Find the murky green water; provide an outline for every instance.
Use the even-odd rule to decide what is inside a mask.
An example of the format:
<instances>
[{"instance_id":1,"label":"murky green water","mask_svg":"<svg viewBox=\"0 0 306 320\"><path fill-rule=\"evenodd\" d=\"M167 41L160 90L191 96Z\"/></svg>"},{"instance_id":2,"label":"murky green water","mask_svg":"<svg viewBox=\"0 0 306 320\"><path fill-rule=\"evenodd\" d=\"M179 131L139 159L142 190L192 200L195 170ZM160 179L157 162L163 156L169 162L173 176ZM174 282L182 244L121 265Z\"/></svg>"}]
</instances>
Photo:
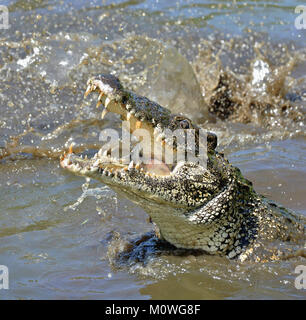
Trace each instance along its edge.
<instances>
[{"instance_id":1,"label":"murky green water","mask_svg":"<svg viewBox=\"0 0 306 320\"><path fill-rule=\"evenodd\" d=\"M111 72L119 76L123 83L139 93L143 94L176 111L183 111L219 135L219 148L254 184L256 191L306 216L305 183L306 179L305 160L306 30L296 30L294 8L302 1L280 1L275 4L269 1L60 1L3 1L8 6L10 28L0 32L0 265L8 265L10 273L9 290L0 290L0 298L7 299L222 299L250 298L255 299L306 299L305 290L297 290L294 285L296 265L305 265L305 258L299 257L285 261L248 265L213 256L160 256L148 261L118 265L112 259L112 238L119 233L123 239L135 238L153 229L144 211L99 183L71 175L59 167L58 156L73 142L85 149L99 146L98 133L105 127L119 127L119 119L114 115L108 115L106 120L100 120L100 111L95 109L94 97L85 102L83 96L87 79L94 74ZM240 106L240 111L222 119L215 119L208 111L212 91L217 85L222 73L231 79L233 100ZM254 101L261 101L261 107L254 108ZM289 99L291 107L288 111L285 107Z\"/></svg>"}]
</instances>

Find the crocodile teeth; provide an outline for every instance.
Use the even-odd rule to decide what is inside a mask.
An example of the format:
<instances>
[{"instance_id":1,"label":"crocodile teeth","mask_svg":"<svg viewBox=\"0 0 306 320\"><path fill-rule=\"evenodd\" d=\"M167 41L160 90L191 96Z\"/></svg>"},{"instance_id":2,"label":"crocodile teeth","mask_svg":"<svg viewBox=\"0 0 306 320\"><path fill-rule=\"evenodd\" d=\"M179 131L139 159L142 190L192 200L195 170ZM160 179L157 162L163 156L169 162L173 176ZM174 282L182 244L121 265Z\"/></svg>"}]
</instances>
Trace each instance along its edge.
<instances>
[{"instance_id":1,"label":"crocodile teeth","mask_svg":"<svg viewBox=\"0 0 306 320\"><path fill-rule=\"evenodd\" d=\"M90 86L89 84L84 94L84 97L85 99L92 90L91 84Z\"/></svg>"},{"instance_id":2,"label":"crocodile teeth","mask_svg":"<svg viewBox=\"0 0 306 320\"><path fill-rule=\"evenodd\" d=\"M134 164L133 160L132 160L129 165L128 167L128 171L129 170L133 169L134 165Z\"/></svg>"},{"instance_id":3,"label":"crocodile teeth","mask_svg":"<svg viewBox=\"0 0 306 320\"><path fill-rule=\"evenodd\" d=\"M73 148L75 145L75 143L71 143L69 147L69 149L68 153L71 154L73 153Z\"/></svg>"},{"instance_id":4,"label":"crocodile teeth","mask_svg":"<svg viewBox=\"0 0 306 320\"><path fill-rule=\"evenodd\" d=\"M99 99L96 105L96 108L98 108L102 103Z\"/></svg>"},{"instance_id":5,"label":"crocodile teeth","mask_svg":"<svg viewBox=\"0 0 306 320\"><path fill-rule=\"evenodd\" d=\"M98 98L100 100L101 100L104 94L101 90L101 92Z\"/></svg>"},{"instance_id":6,"label":"crocodile teeth","mask_svg":"<svg viewBox=\"0 0 306 320\"><path fill-rule=\"evenodd\" d=\"M104 117L105 117L108 112L109 114L109 111L105 108L102 113L101 116L102 119L104 119Z\"/></svg>"},{"instance_id":7,"label":"crocodile teeth","mask_svg":"<svg viewBox=\"0 0 306 320\"><path fill-rule=\"evenodd\" d=\"M105 101L105 102L106 103L104 104L106 109L108 106L111 102L111 100L107 97Z\"/></svg>"},{"instance_id":8,"label":"crocodile teeth","mask_svg":"<svg viewBox=\"0 0 306 320\"><path fill-rule=\"evenodd\" d=\"M127 112L127 113L126 117L128 121L129 121L131 117L131 113Z\"/></svg>"}]
</instances>

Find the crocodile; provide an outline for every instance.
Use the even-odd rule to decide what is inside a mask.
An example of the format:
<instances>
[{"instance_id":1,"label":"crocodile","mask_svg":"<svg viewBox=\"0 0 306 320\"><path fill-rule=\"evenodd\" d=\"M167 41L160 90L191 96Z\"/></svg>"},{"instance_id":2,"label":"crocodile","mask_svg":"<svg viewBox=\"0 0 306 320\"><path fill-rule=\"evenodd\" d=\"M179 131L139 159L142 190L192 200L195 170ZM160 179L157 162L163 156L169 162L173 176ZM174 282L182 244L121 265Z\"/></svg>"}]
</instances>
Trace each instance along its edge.
<instances>
[{"instance_id":1,"label":"crocodile","mask_svg":"<svg viewBox=\"0 0 306 320\"><path fill-rule=\"evenodd\" d=\"M256 193L251 182L244 178L240 170L232 165L221 152L217 151L217 135L208 131L200 140L199 133L203 129L182 114L176 114L154 102L123 87L119 79L112 75L102 74L88 80L85 97L91 92L99 93L97 107L103 104L102 119L109 112L119 114L122 120L130 125L126 128L132 136L139 128L144 129L150 134L150 141L159 152L143 155L138 143L134 143L129 151L139 153L140 159L137 163L129 157L127 161L121 156L114 157L110 149L101 149L91 158L75 154L72 148L61 156L60 163L61 167L75 174L99 180L143 208L148 214L155 227L155 233L158 238L174 247L189 250L198 250L207 254L224 256L245 261L268 261L296 255L305 256L305 218L284 208ZM166 135L169 130L185 134L192 133L196 146L191 150L178 137ZM174 156L172 163L167 163L162 150L171 151ZM193 150L194 157L181 160L178 156L181 150L185 150L185 156ZM205 161L200 161L203 154L199 152L201 145L206 147ZM122 140L119 144L119 155L123 153L124 144Z\"/></svg>"}]
</instances>

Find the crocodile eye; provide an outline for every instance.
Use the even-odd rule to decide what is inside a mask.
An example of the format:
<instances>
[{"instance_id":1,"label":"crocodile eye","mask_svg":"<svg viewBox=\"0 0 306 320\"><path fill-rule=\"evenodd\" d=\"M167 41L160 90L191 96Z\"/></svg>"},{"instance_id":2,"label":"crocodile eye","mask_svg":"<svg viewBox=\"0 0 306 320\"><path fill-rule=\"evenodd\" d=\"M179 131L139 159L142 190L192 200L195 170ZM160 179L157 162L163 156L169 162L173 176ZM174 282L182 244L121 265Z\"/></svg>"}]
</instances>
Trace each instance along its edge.
<instances>
[{"instance_id":1,"label":"crocodile eye","mask_svg":"<svg viewBox=\"0 0 306 320\"><path fill-rule=\"evenodd\" d=\"M182 129L189 129L190 128L190 124L188 120L186 119L180 121L180 125Z\"/></svg>"}]
</instances>

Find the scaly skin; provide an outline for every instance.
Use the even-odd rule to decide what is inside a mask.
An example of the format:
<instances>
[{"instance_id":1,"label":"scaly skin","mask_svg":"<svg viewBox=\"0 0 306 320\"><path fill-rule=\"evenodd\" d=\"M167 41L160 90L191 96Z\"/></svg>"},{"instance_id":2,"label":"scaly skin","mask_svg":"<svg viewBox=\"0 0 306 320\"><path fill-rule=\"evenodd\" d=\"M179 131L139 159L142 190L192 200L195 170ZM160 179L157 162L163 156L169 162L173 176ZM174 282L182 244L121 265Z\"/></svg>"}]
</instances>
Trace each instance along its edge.
<instances>
[{"instance_id":1,"label":"scaly skin","mask_svg":"<svg viewBox=\"0 0 306 320\"><path fill-rule=\"evenodd\" d=\"M305 242L305 221L296 215L271 203L253 190L251 183L244 178L238 168L233 167L222 154L216 151L217 139L213 133L207 133L207 167L200 161L177 162L172 165L166 164L161 155L157 155L157 159L148 164L131 162L127 167L121 160L112 158L105 152L99 151L91 160L75 155L72 151L62 156L60 162L62 167L76 174L96 179L109 186L144 208L157 228L156 233L158 237L167 241L178 248L191 249L199 249L211 254L226 255L230 258L236 257L242 260L264 261L281 258L285 255L300 254ZM123 120L129 120L131 133L140 128L145 129L151 133L151 140L155 145L177 153L183 146L178 143L171 144L168 136L163 135L166 129L174 130L182 127L184 133L193 128L197 137L199 128L184 116L171 114L169 110L149 100L123 88L119 80L112 75L102 75L88 81L85 97L92 91L97 91L99 95L97 106L104 104L103 118L107 112L119 113ZM202 142L198 139L197 150Z\"/></svg>"}]
</instances>

